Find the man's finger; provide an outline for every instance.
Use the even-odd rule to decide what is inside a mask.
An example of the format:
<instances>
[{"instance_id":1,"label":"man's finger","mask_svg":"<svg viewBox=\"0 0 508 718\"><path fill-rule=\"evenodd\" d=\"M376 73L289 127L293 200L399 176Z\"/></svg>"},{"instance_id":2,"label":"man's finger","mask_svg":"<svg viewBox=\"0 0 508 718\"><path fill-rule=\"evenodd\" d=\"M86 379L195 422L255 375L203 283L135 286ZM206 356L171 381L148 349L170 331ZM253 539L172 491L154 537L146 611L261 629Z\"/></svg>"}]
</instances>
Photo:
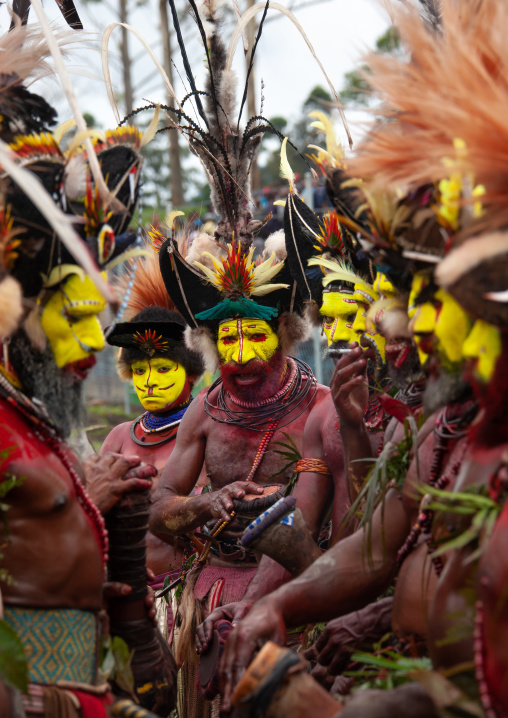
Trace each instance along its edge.
<instances>
[{"instance_id":1,"label":"man's finger","mask_svg":"<svg viewBox=\"0 0 508 718\"><path fill-rule=\"evenodd\" d=\"M123 480L118 483L118 491L119 495L123 495L131 492L138 491L150 490L152 486L152 482L149 480L141 479L133 478L135 479Z\"/></svg>"},{"instance_id":2,"label":"man's finger","mask_svg":"<svg viewBox=\"0 0 508 718\"><path fill-rule=\"evenodd\" d=\"M124 476L124 479L139 478L147 479L157 476L157 470L153 465L143 463L138 466L127 471Z\"/></svg>"},{"instance_id":3,"label":"man's finger","mask_svg":"<svg viewBox=\"0 0 508 718\"><path fill-rule=\"evenodd\" d=\"M132 587L130 585L120 582L108 582L103 585L103 594L106 599L118 597L129 595L132 591Z\"/></svg>"},{"instance_id":4,"label":"man's finger","mask_svg":"<svg viewBox=\"0 0 508 718\"><path fill-rule=\"evenodd\" d=\"M245 493L262 493L265 489L257 483L250 481L237 481L234 486L240 489Z\"/></svg>"}]
</instances>

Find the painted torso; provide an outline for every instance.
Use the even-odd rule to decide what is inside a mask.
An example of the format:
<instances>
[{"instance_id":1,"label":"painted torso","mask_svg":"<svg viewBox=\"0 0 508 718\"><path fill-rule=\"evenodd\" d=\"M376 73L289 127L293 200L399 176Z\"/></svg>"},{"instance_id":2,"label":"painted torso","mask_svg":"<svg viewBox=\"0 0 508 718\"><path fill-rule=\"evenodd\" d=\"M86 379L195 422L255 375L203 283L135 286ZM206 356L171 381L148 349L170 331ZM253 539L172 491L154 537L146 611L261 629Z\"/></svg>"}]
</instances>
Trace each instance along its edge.
<instances>
[{"instance_id":1,"label":"painted torso","mask_svg":"<svg viewBox=\"0 0 508 718\"><path fill-rule=\"evenodd\" d=\"M203 418L202 430L206 439L205 460L207 474L214 491L238 480L245 480L249 474L265 431L254 431L234 425L219 423L207 415L203 409ZM276 483L287 484L292 475L292 466L281 475L273 478L283 468L285 461L276 451L282 449L275 442L288 443L285 433L290 435L301 454L303 447L303 432L306 421L313 407L330 393L328 388L319 386L313 401L299 417L301 406L295 409L283 419L284 426L275 433L253 479L254 483L263 484ZM211 393L210 400L213 404L216 400L217 388ZM203 403L205 393L201 393L197 400Z\"/></svg>"},{"instance_id":2,"label":"painted torso","mask_svg":"<svg viewBox=\"0 0 508 718\"><path fill-rule=\"evenodd\" d=\"M141 446L131 439L131 427L133 422L129 421L121 424L111 431L101 448L101 453L112 451L123 454L139 456L143 462L153 465L157 470L157 476L153 480L153 492L157 487L159 478L163 469L175 447L175 437L163 444L155 445L151 442L157 442L166 436L174 434L174 428L166 432L158 432L154 434L145 434L138 425L135 429L135 435L139 440L146 439ZM148 531L146 536L147 552L147 566L157 575L165 573L181 566L183 557L183 545L172 543L167 535L159 537ZM208 480L203 469L196 486L205 486Z\"/></svg>"},{"instance_id":3,"label":"painted torso","mask_svg":"<svg viewBox=\"0 0 508 718\"><path fill-rule=\"evenodd\" d=\"M12 475L24 478L23 484L9 492L3 501L11 507L7 510L8 536L3 552L2 565L15 581L0 584L5 604L44 608L71 607L86 610L99 610L101 606L101 592L103 580L102 558L97 536L91 521L77 502L75 490L69 474L58 457L35 434L33 428L15 408L0 399L0 482ZM69 459L81 477L81 470L74 454L66 449Z\"/></svg>"}]
</instances>

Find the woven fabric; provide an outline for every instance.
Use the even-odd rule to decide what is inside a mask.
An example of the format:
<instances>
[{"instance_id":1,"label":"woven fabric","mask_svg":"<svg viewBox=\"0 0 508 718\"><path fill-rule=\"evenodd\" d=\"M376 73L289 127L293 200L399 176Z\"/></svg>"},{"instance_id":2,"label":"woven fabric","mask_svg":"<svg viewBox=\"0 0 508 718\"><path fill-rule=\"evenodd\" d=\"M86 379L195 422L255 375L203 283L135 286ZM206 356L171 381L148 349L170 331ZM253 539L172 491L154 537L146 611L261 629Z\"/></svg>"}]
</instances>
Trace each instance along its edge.
<instances>
[{"instance_id":1,"label":"woven fabric","mask_svg":"<svg viewBox=\"0 0 508 718\"><path fill-rule=\"evenodd\" d=\"M62 681L70 681L75 683L94 684L96 675L96 664L98 640L98 625L96 613L71 609L33 609L5 607L5 619L16 632L23 645L28 664L28 673L30 682L46 685Z\"/></svg>"},{"instance_id":2,"label":"woven fabric","mask_svg":"<svg viewBox=\"0 0 508 718\"><path fill-rule=\"evenodd\" d=\"M242 599L257 569L257 566L247 568L235 567L221 567L210 565L203 568L197 580L194 591L195 598L202 600L207 595L214 584L221 579L225 580L221 600L221 605L225 605L229 603L238 601Z\"/></svg>"}]
</instances>

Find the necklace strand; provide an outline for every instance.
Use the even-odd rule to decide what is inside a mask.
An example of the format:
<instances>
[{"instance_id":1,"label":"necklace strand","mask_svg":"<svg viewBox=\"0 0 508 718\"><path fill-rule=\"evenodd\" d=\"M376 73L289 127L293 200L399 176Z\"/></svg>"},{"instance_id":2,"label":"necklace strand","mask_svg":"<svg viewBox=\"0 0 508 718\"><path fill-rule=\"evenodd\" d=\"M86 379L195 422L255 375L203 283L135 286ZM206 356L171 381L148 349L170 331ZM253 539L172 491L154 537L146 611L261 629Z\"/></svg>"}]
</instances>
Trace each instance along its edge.
<instances>
[{"instance_id":1,"label":"necklace strand","mask_svg":"<svg viewBox=\"0 0 508 718\"><path fill-rule=\"evenodd\" d=\"M311 404L317 391L317 382L309 366L300 360L287 357L295 366L295 377L293 382L289 377L287 393L273 403L266 405L257 404L250 406L245 406L239 411L232 409L226 401L226 392L219 377L209 389L205 395L204 406L205 411L215 422L233 425L255 431L265 431L267 424L276 421L280 429L296 420ZM216 387L219 387L216 405L211 403L210 397ZM300 406L299 413L295 416L291 416L292 412ZM284 417L288 417L285 423L280 424Z\"/></svg>"}]
</instances>

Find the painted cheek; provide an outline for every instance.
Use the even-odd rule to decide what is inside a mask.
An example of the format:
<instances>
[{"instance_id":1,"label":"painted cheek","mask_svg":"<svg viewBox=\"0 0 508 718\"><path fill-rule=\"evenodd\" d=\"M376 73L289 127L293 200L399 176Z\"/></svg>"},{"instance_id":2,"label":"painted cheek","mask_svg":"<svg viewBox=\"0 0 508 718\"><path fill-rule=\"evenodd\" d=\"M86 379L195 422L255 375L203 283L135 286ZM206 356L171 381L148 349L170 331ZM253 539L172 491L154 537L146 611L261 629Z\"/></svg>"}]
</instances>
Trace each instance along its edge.
<instances>
[{"instance_id":1,"label":"painted cheek","mask_svg":"<svg viewBox=\"0 0 508 718\"><path fill-rule=\"evenodd\" d=\"M348 324L345 319L341 317L337 317L335 321L333 326L333 330L331 333L332 342L343 341L351 342L352 332L352 324Z\"/></svg>"}]
</instances>

